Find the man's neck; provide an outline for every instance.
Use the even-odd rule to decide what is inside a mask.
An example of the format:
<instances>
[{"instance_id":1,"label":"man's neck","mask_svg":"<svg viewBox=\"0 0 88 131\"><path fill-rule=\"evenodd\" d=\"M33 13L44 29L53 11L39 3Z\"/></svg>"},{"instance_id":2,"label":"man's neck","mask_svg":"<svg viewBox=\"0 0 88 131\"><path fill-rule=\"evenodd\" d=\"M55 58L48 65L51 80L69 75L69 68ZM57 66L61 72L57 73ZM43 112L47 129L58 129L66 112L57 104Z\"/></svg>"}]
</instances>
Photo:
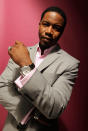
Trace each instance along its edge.
<instances>
[{"instance_id":1,"label":"man's neck","mask_svg":"<svg viewBox=\"0 0 88 131\"><path fill-rule=\"evenodd\" d=\"M39 46L41 50L41 55L43 55L45 50L50 48L51 47L46 47L39 43Z\"/></svg>"},{"instance_id":2,"label":"man's neck","mask_svg":"<svg viewBox=\"0 0 88 131\"><path fill-rule=\"evenodd\" d=\"M42 46L39 42L39 46L41 50L41 55L45 54L44 53L44 49L45 50L44 46Z\"/></svg>"}]
</instances>

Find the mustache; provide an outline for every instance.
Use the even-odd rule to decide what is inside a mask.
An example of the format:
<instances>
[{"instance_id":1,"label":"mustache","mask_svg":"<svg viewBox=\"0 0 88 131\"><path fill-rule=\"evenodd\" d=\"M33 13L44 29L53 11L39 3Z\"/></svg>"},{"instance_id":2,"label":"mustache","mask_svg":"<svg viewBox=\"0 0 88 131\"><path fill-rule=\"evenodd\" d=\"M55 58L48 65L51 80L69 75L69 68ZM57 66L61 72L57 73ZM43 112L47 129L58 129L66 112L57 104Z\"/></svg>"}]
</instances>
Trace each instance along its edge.
<instances>
[{"instance_id":1,"label":"mustache","mask_svg":"<svg viewBox=\"0 0 88 131\"><path fill-rule=\"evenodd\" d=\"M45 36L40 37L43 39L53 40L53 38L51 37Z\"/></svg>"}]
</instances>

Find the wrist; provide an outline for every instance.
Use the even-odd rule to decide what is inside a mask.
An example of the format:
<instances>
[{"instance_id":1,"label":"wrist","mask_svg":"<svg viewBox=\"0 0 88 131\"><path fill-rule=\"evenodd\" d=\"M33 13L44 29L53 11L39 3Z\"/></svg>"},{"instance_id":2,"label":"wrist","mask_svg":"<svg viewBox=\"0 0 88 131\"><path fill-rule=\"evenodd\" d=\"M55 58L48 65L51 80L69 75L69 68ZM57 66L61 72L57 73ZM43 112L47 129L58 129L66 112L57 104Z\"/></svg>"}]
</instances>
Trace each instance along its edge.
<instances>
[{"instance_id":1,"label":"wrist","mask_svg":"<svg viewBox=\"0 0 88 131\"><path fill-rule=\"evenodd\" d=\"M31 64L26 66L24 66L20 68L20 72L23 77L27 75L30 71L34 69L35 67L34 63Z\"/></svg>"},{"instance_id":2,"label":"wrist","mask_svg":"<svg viewBox=\"0 0 88 131\"><path fill-rule=\"evenodd\" d=\"M27 62L22 62L20 65L21 68L25 66L28 66L32 64L32 61L25 61Z\"/></svg>"}]
</instances>

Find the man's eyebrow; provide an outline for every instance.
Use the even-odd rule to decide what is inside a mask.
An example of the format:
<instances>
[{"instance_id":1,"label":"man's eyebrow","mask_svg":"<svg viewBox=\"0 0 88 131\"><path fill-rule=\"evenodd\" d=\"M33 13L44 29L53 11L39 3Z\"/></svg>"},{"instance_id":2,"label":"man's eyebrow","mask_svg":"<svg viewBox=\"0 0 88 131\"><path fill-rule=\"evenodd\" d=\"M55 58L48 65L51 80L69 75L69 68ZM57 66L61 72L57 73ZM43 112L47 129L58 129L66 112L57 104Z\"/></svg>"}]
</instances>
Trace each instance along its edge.
<instances>
[{"instance_id":1,"label":"man's eyebrow","mask_svg":"<svg viewBox=\"0 0 88 131\"><path fill-rule=\"evenodd\" d=\"M50 23L48 21L43 21L41 22L45 22Z\"/></svg>"},{"instance_id":2,"label":"man's eyebrow","mask_svg":"<svg viewBox=\"0 0 88 131\"><path fill-rule=\"evenodd\" d=\"M63 27L61 24L53 24L54 26Z\"/></svg>"},{"instance_id":3,"label":"man's eyebrow","mask_svg":"<svg viewBox=\"0 0 88 131\"><path fill-rule=\"evenodd\" d=\"M61 24L55 23L56 24L52 24L54 26L63 27ZM46 23L51 24L51 23L47 21L43 20L45 21L41 21L41 22L45 22Z\"/></svg>"}]
</instances>

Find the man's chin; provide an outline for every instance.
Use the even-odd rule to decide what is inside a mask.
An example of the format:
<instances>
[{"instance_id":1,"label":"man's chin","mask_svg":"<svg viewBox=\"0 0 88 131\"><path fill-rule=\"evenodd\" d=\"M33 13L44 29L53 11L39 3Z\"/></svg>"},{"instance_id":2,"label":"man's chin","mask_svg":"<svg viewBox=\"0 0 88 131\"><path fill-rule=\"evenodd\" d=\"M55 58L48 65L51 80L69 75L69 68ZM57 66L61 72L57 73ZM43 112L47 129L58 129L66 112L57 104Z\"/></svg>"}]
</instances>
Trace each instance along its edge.
<instances>
[{"instance_id":1,"label":"man's chin","mask_svg":"<svg viewBox=\"0 0 88 131\"><path fill-rule=\"evenodd\" d=\"M55 46L57 42L44 41L40 41L40 45L45 48L49 48L53 46L54 44Z\"/></svg>"},{"instance_id":2,"label":"man's chin","mask_svg":"<svg viewBox=\"0 0 88 131\"><path fill-rule=\"evenodd\" d=\"M50 43L46 41L47 42L43 41L40 41L40 45L45 48L48 48L52 46L52 43Z\"/></svg>"}]
</instances>

